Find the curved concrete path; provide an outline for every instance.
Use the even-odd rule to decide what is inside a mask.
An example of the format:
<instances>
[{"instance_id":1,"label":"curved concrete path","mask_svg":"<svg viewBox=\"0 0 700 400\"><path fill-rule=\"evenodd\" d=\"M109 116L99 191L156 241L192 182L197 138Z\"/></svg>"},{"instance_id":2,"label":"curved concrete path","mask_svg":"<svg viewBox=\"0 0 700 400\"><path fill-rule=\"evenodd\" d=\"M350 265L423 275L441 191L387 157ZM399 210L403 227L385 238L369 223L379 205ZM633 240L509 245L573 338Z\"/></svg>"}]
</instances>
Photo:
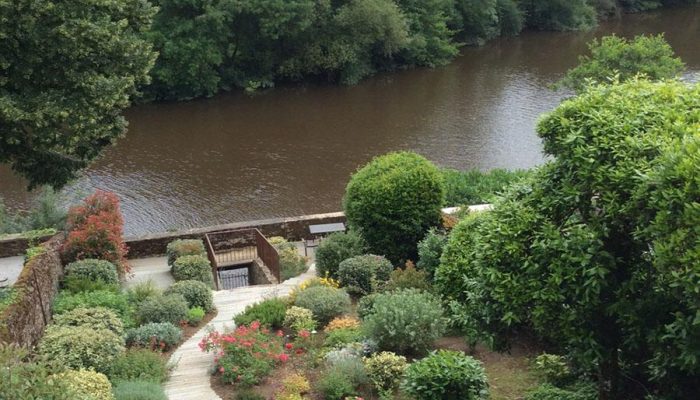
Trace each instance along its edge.
<instances>
[{"instance_id":1,"label":"curved concrete path","mask_svg":"<svg viewBox=\"0 0 700 400\"><path fill-rule=\"evenodd\" d=\"M306 272L299 276L288 280L278 285L260 285L214 292L214 303L218 311L217 316L188 340L181 345L171 356L170 361L177 364L164 388L169 400L222 400L210 387L210 372L213 366L213 354L202 352L197 345L211 329L221 331L228 327L234 327L233 317L244 310L246 306L267 298L287 295L295 287L308 278L316 276L314 263Z\"/></svg>"}]
</instances>

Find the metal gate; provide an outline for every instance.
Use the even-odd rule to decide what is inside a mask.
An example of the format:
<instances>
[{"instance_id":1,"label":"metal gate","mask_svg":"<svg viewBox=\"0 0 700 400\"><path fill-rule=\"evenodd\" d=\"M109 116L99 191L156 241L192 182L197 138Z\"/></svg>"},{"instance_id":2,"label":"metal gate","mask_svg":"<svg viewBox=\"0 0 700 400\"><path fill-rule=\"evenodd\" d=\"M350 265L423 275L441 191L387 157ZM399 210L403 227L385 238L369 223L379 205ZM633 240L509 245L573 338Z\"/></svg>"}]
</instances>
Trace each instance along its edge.
<instances>
[{"instance_id":1,"label":"metal gate","mask_svg":"<svg viewBox=\"0 0 700 400\"><path fill-rule=\"evenodd\" d=\"M246 266L246 268L240 268L221 270L218 271L219 276L220 288L224 290L229 289L233 289L235 288L249 286L249 270Z\"/></svg>"}]
</instances>

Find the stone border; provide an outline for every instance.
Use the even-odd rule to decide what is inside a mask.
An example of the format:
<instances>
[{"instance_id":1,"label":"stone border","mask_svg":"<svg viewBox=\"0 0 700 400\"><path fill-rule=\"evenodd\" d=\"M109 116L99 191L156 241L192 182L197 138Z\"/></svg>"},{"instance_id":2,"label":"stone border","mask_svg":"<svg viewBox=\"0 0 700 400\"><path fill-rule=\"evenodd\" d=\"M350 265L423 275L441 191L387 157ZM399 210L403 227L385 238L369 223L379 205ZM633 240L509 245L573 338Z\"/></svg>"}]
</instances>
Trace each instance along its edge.
<instances>
[{"instance_id":1,"label":"stone border","mask_svg":"<svg viewBox=\"0 0 700 400\"><path fill-rule=\"evenodd\" d=\"M23 255L29 246L29 239L21 234L12 234L0 239L0 258ZM52 238L55 234L48 234L50 235L41 236L34 239L36 243L42 243Z\"/></svg>"}]
</instances>

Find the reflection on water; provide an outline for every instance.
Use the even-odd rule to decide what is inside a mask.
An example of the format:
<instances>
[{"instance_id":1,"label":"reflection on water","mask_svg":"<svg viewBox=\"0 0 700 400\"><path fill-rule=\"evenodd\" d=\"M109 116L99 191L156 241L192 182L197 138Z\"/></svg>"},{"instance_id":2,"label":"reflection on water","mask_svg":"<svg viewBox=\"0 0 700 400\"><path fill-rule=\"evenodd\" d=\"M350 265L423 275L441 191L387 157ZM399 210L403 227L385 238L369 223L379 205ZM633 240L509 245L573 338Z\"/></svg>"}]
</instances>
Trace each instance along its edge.
<instances>
[{"instance_id":1,"label":"reflection on water","mask_svg":"<svg viewBox=\"0 0 700 400\"><path fill-rule=\"evenodd\" d=\"M351 172L377 154L400 149L416 150L441 166L463 169L526 168L542 163L541 144L533 130L539 115L555 107L568 94L549 90L549 85L575 64L590 38L613 32L626 36L642 33L666 32L666 38L688 65L691 76L700 69L700 7L627 16L621 21L609 21L592 33L526 33L516 38L500 38L480 48L465 48L461 57L445 68L412 70L375 77L353 87L319 86L281 88L251 97L238 93L193 102L139 106L126 113L131 125L127 136L85 172L84 176L65 190L68 197L82 196L98 187L119 193L129 235L260 218L296 215L339 210L343 190ZM26 183L0 166L0 194L11 208L27 205Z\"/></svg>"}]
</instances>

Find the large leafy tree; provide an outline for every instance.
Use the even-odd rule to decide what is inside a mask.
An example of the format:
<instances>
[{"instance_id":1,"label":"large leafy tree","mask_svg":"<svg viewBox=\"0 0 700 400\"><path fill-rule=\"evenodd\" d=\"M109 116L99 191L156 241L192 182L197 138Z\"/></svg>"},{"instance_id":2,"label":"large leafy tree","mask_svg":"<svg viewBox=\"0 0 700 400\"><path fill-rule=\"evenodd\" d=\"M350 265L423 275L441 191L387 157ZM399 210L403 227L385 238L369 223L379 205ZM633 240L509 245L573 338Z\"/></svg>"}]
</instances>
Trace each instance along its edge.
<instances>
[{"instance_id":1,"label":"large leafy tree","mask_svg":"<svg viewBox=\"0 0 700 400\"><path fill-rule=\"evenodd\" d=\"M579 65L569 71L559 84L579 92L592 83L606 83L615 79L621 82L626 81L638 75L643 75L651 80L659 80L677 77L684 70L684 64L680 58L676 57L673 50L662 35L652 36L640 35L631 40L612 35L604 37L600 40L594 39L588 46L591 54L579 57Z\"/></svg>"},{"instance_id":2,"label":"large leafy tree","mask_svg":"<svg viewBox=\"0 0 700 400\"><path fill-rule=\"evenodd\" d=\"M155 10L147 0L0 0L0 162L10 164L13 170L27 178L31 187L42 184L59 187L72 178L108 145L125 132L127 123L120 113L127 106L138 85L148 83L148 73L155 59L151 45L140 37L148 27Z\"/></svg>"},{"instance_id":3,"label":"large leafy tree","mask_svg":"<svg viewBox=\"0 0 700 400\"><path fill-rule=\"evenodd\" d=\"M591 87L577 98L567 101L541 121L537 130L543 139L546 153L554 158L527 184L513 189L495 207L494 211L470 218L458 226L448 242L436 278L439 289L455 310L455 320L463 325L474 338L486 339L498 346L507 346L511 334L523 329L533 331L571 357L581 369L597 372L602 399L641 398L649 392L675 399L692 398L700 388L700 305L697 298L700 285L700 215L699 190L700 87L676 82L655 83L634 80L624 84Z\"/></svg>"}]
</instances>

